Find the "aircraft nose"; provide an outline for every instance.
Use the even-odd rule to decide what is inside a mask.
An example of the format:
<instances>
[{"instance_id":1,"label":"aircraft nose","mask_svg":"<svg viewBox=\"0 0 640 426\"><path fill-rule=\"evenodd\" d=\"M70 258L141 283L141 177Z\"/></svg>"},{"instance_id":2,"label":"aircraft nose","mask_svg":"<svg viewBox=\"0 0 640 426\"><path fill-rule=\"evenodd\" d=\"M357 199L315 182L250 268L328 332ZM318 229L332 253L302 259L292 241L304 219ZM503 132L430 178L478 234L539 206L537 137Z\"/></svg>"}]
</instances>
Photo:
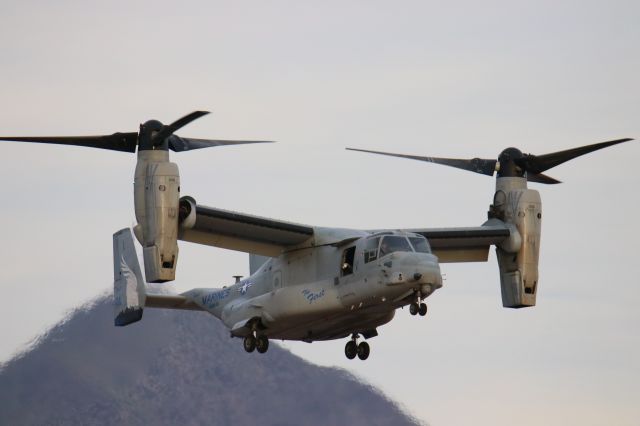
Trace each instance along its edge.
<instances>
[{"instance_id":1,"label":"aircraft nose","mask_svg":"<svg viewBox=\"0 0 640 426\"><path fill-rule=\"evenodd\" d=\"M438 262L436 257L430 254L418 253L402 253L394 259L389 269L386 273L389 279L388 285L394 285L404 283L426 285L431 285L437 288L441 287L442 283L442 279Z\"/></svg>"},{"instance_id":2,"label":"aircraft nose","mask_svg":"<svg viewBox=\"0 0 640 426\"><path fill-rule=\"evenodd\" d=\"M438 287L442 285L442 280L439 265L435 256L431 255L427 255L416 263L414 267L415 272L413 274L414 280L422 284L432 284Z\"/></svg>"}]
</instances>

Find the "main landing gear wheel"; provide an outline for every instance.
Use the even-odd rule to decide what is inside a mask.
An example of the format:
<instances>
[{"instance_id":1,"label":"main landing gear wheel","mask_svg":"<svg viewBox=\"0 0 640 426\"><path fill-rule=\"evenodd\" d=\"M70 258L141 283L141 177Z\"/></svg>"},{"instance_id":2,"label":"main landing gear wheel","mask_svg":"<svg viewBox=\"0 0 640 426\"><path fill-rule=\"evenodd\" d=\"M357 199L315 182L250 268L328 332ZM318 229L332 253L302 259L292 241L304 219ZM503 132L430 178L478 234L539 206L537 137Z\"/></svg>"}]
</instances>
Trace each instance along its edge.
<instances>
[{"instance_id":1,"label":"main landing gear wheel","mask_svg":"<svg viewBox=\"0 0 640 426\"><path fill-rule=\"evenodd\" d=\"M256 338L252 335L248 335L250 336L245 337L243 342L243 346L245 350L245 351L250 353L254 351L256 348Z\"/></svg>"},{"instance_id":2,"label":"main landing gear wheel","mask_svg":"<svg viewBox=\"0 0 640 426\"><path fill-rule=\"evenodd\" d=\"M358 347L355 340L351 340L346 343L345 348L345 354L348 359L354 359L358 353L359 352Z\"/></svg>"},{"instance_id":3,"label":"main landing gear wheel","mask_svg":"<svg viewBox=\"0 0 640 426\"><path fill-rule=\"evenodd\" d=\"M425 316L427 312L427 306L425 303L421 303L419 306L419 311L418 311L420 316Z\"/></svg>"},{"instance_id":4,"label":"main landing gear wheel","mask_svg":"<svg viewBox=\"0 0 640 426\"><path fill-rule=\"evenodd\" d=\"M368 344L369 343L362 341L357 347L357 355L360 360L366 360L369 356L370 352L370 348Z\"/></svg>"},{"instance_id":5,"label":"main landing gear wheel","mask_svg":"<svg viewBox=\"0 0 640 426\"><path fill-rule=\"evenodd\" d=\"M365 360L369 357L370 351L369 344L364 341L358 344L358 334L353 334L350 340L346 343L345 348L345 354L348 359L353 359L357 356L361 360Z\"/></svg>"},{"instance_id":6,"label":"main landing gear wheel","mask_svg":"<svg viewBox=\"0 0 640 426\"><path fill-rule=\"evenodd\" d=\"M256 343L255 343L257 351L260 353L264 353L268 351L269 345L269 341L267 337L265 336L258 336L256 339Z\"/></svg>"},{"instance_id":7,"label":"main landing gear wheel","mask_svg":"<svg viewBox=\"0 0 640 426\"><path fill-rule=\"evenodd\" d=\"M411 303L409 308L410 312L411 315L413 316L417 315L420 309L418 303L414 302L412 303Z\"/></svg>"}]
</instances>

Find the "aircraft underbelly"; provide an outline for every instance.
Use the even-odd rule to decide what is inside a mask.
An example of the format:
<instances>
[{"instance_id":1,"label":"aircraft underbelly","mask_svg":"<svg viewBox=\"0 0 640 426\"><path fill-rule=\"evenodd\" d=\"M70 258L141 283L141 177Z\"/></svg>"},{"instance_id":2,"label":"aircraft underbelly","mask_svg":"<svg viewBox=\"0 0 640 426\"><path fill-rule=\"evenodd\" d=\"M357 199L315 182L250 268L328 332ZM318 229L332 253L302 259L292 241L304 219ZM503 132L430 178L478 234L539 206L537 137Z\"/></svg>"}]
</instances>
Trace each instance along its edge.
<instances>
[{"instance_id":1,"label":"aircraft underbelly","mask_svg":"<svg viewBox=\"0 0 640 426\"><path fill-rule=\"evenodd\" d=\"M274 339L314 341L338 339L348 336L353 333L371 330L388 322L394 317L396 307L388 306L379 306L355 311L344 311L330 315L324 315L312 317L300 318L296 320L282 320L268 329L268 337Z\"/></svg>"}]
</instances>

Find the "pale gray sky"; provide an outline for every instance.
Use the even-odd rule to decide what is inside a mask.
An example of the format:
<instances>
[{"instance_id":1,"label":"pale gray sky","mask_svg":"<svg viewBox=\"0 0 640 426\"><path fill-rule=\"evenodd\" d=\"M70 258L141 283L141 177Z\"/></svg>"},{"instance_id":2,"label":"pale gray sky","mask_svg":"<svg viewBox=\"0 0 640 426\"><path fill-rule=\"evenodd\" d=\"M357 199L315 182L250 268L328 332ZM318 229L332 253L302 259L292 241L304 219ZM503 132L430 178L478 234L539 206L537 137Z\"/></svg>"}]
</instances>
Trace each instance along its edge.
<instances>
[{"instance_id":1,"label":"pale gray sky","mask_svg":"<svg viewBox=\"0 0 640 426\"><path fill-rule=\"evenodd\" d=\"M640 137L640 52L639 3L634 1L438 2L189 2L46 2L5 0L0 5L0 135L94 134L136 130L139 123L154 117L167 123L197 108L214 112L179 132L191 137L275 139L278 145L212 149L172 156L180 167L183 192L208 205L309 224L361 228L481 225L493 194L494 179L433 165L343 151L345 146L436 156L493 158L508 145L537 154L623 137ZM640 370L638 237L640 142L634 141L566 163L548 173L566 183L548 187L531 185L541 191L544 214L538 307L519 311L501 309L498 272L493 254L488 264L444 265L445 286L430 298L428 318L420 320L403 311L371 341L372 356L366 363L345 360L342 342L284 345L314 363L344 367L384 390L416 416L434 425L479 424L636 424L640 414ZM134 155L97 150L2 143L0 285L5 303L0 313L0 359L6 359L69 310L112 287L111 234L133 223L132 190ZM181 244L177 289L227 284L234 274L249 272L245 254Z\"/></svg>"}]
</instances>

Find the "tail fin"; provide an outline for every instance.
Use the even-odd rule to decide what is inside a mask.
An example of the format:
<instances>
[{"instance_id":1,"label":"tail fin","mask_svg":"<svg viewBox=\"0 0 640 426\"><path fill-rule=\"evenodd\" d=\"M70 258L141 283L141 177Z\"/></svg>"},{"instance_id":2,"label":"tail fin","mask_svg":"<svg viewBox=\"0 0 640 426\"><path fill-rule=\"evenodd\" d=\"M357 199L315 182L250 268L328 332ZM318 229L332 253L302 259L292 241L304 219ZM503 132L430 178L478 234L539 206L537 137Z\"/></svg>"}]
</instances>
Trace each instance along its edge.
<instances>
[{"instance_id":1,"label":"tail fin","mask_svg":"<svg viewBox=\"0 0 640 426\"><path fill-rule=\"evenodd\" d=\"M270 257L259 255L254 254L250 254L249 256L250 264L250 274L252 275L265 263L270 259Z\"/></svg>"},{"instance_id":2,"label":"tail fin","mask_svg":"<svg viewBox=\"0 0 640 426\"><path fill-rule=\"evenodd\" d=\"M142 317L146 297L145 292L145 282L143 278L135 249L131 232L127 227L117 232L113 236L114 274L114 306L115 326L124 326L139 321Z\"/></svg>"}]
</instances>

